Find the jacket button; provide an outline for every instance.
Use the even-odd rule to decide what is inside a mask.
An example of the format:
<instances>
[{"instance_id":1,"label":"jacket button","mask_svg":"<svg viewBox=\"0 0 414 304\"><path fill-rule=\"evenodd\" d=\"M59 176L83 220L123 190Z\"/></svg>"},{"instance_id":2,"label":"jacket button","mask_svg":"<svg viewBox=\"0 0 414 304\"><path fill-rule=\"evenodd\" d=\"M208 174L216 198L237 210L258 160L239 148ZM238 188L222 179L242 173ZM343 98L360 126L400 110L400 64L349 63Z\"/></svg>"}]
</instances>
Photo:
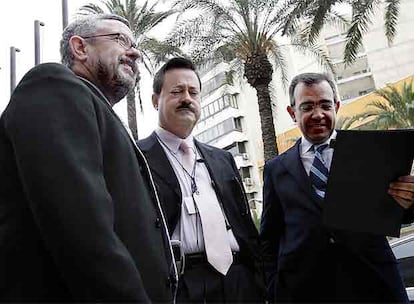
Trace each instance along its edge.
<instances>
[{"instance_id":1,"label":"jacket button","mask_svg":"<svg viewBox=\"0 0 414 304\"><path fill-rule=\"evenodd\" d=\"M332 244L336 243L335 239L332 237L329 238L329 243Z\"/></svg>"},{"instance_id":2,"label":"jacket button","mask_svg":"<svg viewBox=\"0 0 414 304\"><path fill-rule=\"evenodd\" d=\"M160 218L157 217L155 221L155 224L156 228L160 228L161 226L161 222Z\"/></svg>"},{"instance_id":3,"label":"jacket button","mask_svg":"<svg viewBox=\"0 0 414 304\"><path fill-rule=\"evenodd\" d=\"M166 282L166 286L169 287L171 286L171 281L169 277L167 277Z\"/></svg>"}]
</instances>

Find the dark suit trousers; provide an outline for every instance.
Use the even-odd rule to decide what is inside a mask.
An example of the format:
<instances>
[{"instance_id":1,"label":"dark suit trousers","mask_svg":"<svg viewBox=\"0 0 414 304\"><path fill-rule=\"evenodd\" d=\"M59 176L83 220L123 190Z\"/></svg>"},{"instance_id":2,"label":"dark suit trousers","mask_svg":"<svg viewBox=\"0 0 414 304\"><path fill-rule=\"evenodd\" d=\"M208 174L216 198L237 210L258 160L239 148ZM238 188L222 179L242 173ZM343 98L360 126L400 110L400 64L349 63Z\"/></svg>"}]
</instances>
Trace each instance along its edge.
<instances>
[{"instance_id":1,"label":"dark suit trousers","mask_svg":"<svg viewBox=\"0 0 414 304\"><path fill-rule=\"evenodd\" d=\"M253 273L245 266L241 264L232 265L225 277L208 264L195 265L185 270L184 274L180 277L176 303L264 303L263 294L257 284Z\"/></svg>"},{"instance_id":2,"label":"dark suit trousers","mask_svg":"<svg viewBox=\"0 0 414 304\"><path fill-rule=\"evenodd\" d=\"M390 289L385 280L374 268L369 266L358 257L349 253L346 248L338 244L332 244L327 251L320 252L319 262L312 265L308 265L307 271L290 273L284 270L279 276L276 292L276 302L285 303L385 303L407 303L408 300L404 290L393 290L393 294L390 293ZM393 265L384 263L383 268L387 267L387 275L396 282L401 280ZM290 288L295 285L295 289Z\"/></svg>"}]
</instances>

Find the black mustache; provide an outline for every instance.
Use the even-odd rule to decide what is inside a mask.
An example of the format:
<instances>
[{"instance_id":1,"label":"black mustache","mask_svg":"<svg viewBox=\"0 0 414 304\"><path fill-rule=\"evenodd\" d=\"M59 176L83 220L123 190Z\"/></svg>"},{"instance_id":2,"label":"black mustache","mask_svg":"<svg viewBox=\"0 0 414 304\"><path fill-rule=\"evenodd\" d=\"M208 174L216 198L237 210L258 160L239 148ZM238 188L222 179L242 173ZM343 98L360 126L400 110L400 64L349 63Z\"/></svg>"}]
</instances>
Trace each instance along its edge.
<instances>
[{"instance_id":1,"label":"black mustache","mask_svg":"<svg viewBox=\"0 0 414 304\"><path fill-rule=\"evenodd\" d=\"M194 110L195 110L193 105L190 103L183 103L177 107L178 110L183 109L188 109L194 112Z\"/></svg>"}]
</instances>

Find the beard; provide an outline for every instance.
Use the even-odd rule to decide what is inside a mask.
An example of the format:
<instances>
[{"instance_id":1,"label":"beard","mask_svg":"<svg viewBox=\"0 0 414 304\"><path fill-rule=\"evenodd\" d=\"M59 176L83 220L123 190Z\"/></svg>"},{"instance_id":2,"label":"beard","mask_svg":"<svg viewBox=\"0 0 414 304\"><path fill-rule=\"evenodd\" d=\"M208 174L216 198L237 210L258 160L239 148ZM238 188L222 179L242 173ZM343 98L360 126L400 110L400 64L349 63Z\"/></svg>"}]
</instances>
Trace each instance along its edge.
<instances>
[{"instance_id":1,"label":"beard","mask_svg":"<svg viewBox=\"0 0 414 304\"><path fill-rule=\"evenodd\" d=\"M118 61L113 73L111 73L107 64L105 64L99 59L97 63L97 77L102 89L106 96L110 96L110 101L112 105L118 102L134 89L136 85L137 75L133 78L125 75L120 70L120 61Z\"/></svg>"}]
</instances>

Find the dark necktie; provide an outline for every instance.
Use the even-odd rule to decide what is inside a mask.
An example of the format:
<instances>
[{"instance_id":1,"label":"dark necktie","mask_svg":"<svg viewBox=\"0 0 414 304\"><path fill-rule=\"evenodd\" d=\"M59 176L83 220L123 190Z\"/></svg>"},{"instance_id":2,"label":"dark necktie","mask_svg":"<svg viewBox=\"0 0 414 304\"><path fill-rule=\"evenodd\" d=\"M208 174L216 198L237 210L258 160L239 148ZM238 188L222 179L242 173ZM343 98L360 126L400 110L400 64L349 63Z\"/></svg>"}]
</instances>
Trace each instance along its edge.
<instances>
[{"instance_id":1,"label":"dark necktie","mask_svg":"<svg viewBox=\"0 0 414 304\"><path fill-rule=\"evenodd\" d=\"M313 186L317 195L322 199L324 199L329 172L322 158L322 153L324 149L328 147L328 144L324 144L319 146L313 146L314 152L315 153L314 160L311 167L310 172L310 179Z\"/></svg>"}]
</instances>

